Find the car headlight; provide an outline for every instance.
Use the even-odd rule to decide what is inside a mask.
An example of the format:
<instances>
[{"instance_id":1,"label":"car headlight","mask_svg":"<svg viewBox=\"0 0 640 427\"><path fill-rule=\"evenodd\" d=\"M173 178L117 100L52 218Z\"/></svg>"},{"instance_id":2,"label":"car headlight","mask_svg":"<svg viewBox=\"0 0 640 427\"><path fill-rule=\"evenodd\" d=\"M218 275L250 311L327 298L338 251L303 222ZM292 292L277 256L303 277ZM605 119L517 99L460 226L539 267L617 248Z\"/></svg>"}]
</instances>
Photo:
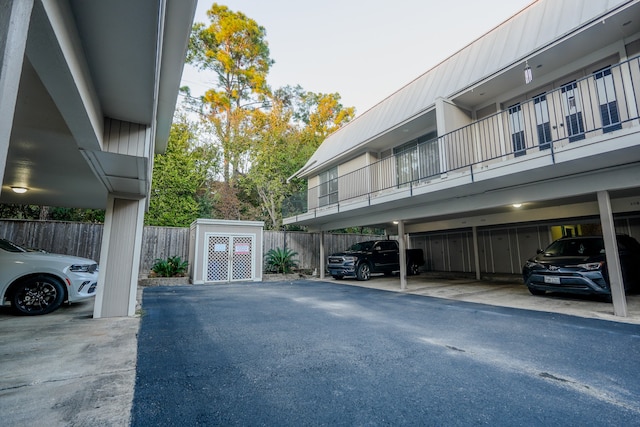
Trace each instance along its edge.
<instances>
[{"instance_id":1,"label":"car headlight","mask_svg":"<svg viewBox=\"0 0 640 427\"><path fill-rule=\"evenodd\" d=\"M74 264L69 267L69 270L73 272L80 272L91 273L97 270L97 268L96 264Z\"/></svg>"},{"instance_id":2,"label":"car headlight","mask_svg":"<svg viewBox=\"0 0 640 427\"><path fill-rule=\"evenodd\" d=\"M578 264L578 267L590 271L598 270L602 268L604 262L600 261L602 262L594 262L590 263Z\"/></svg>"},{"instance_id":3,"label":"car headlight","mask_svg":"<svg viewBox=\"0 0 640 427\"><path fill-rule=\"evenodd\" d=\"M353 256L345 256L344 259L344 261L349 262L355 262L357 259L357 257Z\"/></svg>"}]
</instances>

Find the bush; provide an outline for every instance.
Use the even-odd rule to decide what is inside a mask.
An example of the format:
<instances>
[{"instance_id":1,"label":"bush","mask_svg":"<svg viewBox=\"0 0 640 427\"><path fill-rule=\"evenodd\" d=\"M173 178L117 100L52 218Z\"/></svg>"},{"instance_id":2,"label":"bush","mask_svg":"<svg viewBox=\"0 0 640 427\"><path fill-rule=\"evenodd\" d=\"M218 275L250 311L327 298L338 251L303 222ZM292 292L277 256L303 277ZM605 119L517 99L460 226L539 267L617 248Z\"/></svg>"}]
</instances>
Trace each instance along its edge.
<instances>
[{"instance_id":1,"label":"bush","mask_svg":"<svg viewBox=\"0 0 640 427\"><path fill-rule=\"evenodd\" d=\"M151 271L155 273L156 276L161 277L171 277L182 276L186 272L188 265L188 261L182 261L179 256L173 256L166 259L156 259L152 267L151 266Z\"/></svg>"},{"instance_id":2,"label":"bush","mask_svg":"<svg viewBox=\"0 0 640 427\"><path fill-rule=\"evenodd\" d=\"M298 266L298 261L293 259L298 253L289 249L274 248L268 251L266 255L266 263L267 271L278 273L288 273L292 272L292 269Z\"/></svg>"}]
</instances>

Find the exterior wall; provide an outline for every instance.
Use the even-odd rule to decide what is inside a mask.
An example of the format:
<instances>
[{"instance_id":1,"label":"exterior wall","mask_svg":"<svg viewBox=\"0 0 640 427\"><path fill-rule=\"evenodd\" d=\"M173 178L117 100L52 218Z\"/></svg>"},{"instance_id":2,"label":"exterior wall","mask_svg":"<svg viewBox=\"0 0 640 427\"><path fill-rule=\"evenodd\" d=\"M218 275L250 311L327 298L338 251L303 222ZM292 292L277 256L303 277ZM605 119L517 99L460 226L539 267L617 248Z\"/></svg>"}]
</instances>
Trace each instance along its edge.
<instances>
[{"instance_id":1,"label":"exterior wall","mask_svg":"<svg viewBox=\"0 0 640 427\"><path fill-rule=\"evenodd\" d=\"M263 231L264 223L259 221L238 221L200 219L193 222L190 228L190 238L194 243L194 250L189 254L190 278L193 284L201 284L224 280L209 280L207 273L209 267L207 263L210 258L208 243L210 238L218 236L225 238L250 237L252 241L251 254L251 275L250 280L257 281L262 281L263 259ZM229 245L225 250L231 257L235 256L237 249ZM226 262L232 261L225 257Z\"/></svg>"}]
</instances>

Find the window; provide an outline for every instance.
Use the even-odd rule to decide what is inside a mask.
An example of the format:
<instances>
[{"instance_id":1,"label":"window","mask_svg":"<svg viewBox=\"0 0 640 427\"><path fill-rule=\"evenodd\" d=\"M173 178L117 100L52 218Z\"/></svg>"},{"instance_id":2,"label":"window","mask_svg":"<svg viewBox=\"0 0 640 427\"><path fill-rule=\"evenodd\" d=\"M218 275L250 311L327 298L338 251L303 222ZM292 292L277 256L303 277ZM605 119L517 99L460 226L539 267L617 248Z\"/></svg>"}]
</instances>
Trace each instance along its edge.
<instances>
[{"instance_id":1,"label":"window","mask_svg":"<svg viewBox=\"0 0 640 427\"><path fill-rule=\"evenodd\" d=\"M396 158L397 175L398 185L401 186L422 179L431 177L440 173L440 169L439 152L436 132L432 132L401 146L394 148L393 152Z\"/></svg>"},{"instance_id":2,"label":"window","mask_svg":"<svg viewBox=\"0 0 640 427\"><path fill-rule=\"evenodd\" d=\"M606 133L621 129L621 125L617 105L617 100L613 78L610 67L609 67L594 73L602 121L603 131Z\"/></svg>"},{"instance_id":3,"label":"window","mask_svg":"<svg viewBox=\"0 0 640 427\"><path fill-rule=\"evenodd\" d=\"M561 87L561 93L566 122L567 134L570 142L578 141L585 138L582 112L580 102L581 104L577 83L573 81Z\"/></svg>"},{"instance_id":4,"label":"window","mask_svg":"<svg viewBox=\"0 0 640 427\"><path fill-rule=\"evenodd\" d=\"M394 149L394 153L396 160L398 186L403 186L417 179L419 175L418 166L418 158L417 143L413 142Z\"/></svg>"},{"instance_id":5,"label":"window","mask_svg":"<svg viewBox=\"0 0 640 427\"><path fill-rule=\"evenodd\" d=\"M526 150L524 128L523 116L520 103L510 107L509 108L509 120L514 156L520 156L526 154Z\"/></svg>"},{"instance_id":6,"label":"window","mask_svg":"<svg viewBox=\"0 0 640 427\"><path fill-rule=\"evenodd\" d=\"M551 132L550 120L546 94L537 95L533 100L536 119L538 140L540 150L549 149L552 141Z\"/></svg>"},{"instance_id":7,"label":"window","mask_svg":"<svg viewBox=\"0 0 640 427\"><path fill-rule=\"evenodd\" d=\"M320 174L319 177L320 182L319 189L319 206L326 206L332 204L338 203L338 177L337 166Z\"/></svg>"}]
</instances>

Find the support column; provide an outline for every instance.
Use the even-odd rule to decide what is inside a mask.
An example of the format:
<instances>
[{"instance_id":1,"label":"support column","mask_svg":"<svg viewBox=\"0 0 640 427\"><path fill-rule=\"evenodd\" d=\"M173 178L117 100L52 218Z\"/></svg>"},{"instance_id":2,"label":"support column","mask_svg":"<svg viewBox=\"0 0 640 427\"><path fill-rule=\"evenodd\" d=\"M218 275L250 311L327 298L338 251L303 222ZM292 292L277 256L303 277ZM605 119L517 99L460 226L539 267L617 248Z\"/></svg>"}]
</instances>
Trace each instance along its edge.
<instances>
[{"instance_id":1,"label":"support column","mask_svg":"<svg viewBox=\"0 0 640 427\"><path fill-rule=\"evenodd\" d=\"M399 249L400 285L402 291L406 290L407 284L407 272L406 243L404 224L404 221L398 221L398 241Z\"/></svg>"},{"instance_id":2,"label":"support column","mask_svg":"<svg viewBox=\"0 0 640 427\"><path fill-rule=\"evenodd\" d=\"M474 258L475 272L476 280L481 280L480 264L479 251L478 239L477 230L477 226L473 226L472 229L473 242Z\"/></svg>"},{"instance_id":3,"label":"support column","mask_svg":"<svg viewBox=\"0 0 640 427\"><path fill-rule=\"evenodd\" d=\"M320 280L325 278L325 271L326 267L325 262L326 262L325 258L324 237L324 231L320 231L320 259L319 276Z\"/></svg>"},{"instance_id":4,"label":"support column","mask_svg":"<svg viewBox=\"0 0 640 427\"><path fill-rule=\"evenodd\" d=\"M33 6L33 0L0 0L0 126L0 184L3 184L5 170L18 92L31 14Z\"/></svg>"},{"instance_id":5,"label":"support column","mask_svg":"<svg viewBox=\"0 0 640 427\"><path fill-rule=\"evenodd\" d=\"M617 243L616 234L609 194L607 191L599 191L597 194L600 216L605 248L606 258L614 312L615 316L627 317L627 307Z\"/></svg>"},{"instance_id":6,"label":"support column","mask_svg":"<svg viewBox=\"0 0 640 427\"><path fill-rule=\"evenodd\" d=\"M135 312L141 247L142 243L143 223L145 207L145 199L136 200L122 199L109 195L105 215L105 221L101 248L99 280L94 309L94 318L109 317L120 317L133 316Z\"/></svg>"}]
</instances>

